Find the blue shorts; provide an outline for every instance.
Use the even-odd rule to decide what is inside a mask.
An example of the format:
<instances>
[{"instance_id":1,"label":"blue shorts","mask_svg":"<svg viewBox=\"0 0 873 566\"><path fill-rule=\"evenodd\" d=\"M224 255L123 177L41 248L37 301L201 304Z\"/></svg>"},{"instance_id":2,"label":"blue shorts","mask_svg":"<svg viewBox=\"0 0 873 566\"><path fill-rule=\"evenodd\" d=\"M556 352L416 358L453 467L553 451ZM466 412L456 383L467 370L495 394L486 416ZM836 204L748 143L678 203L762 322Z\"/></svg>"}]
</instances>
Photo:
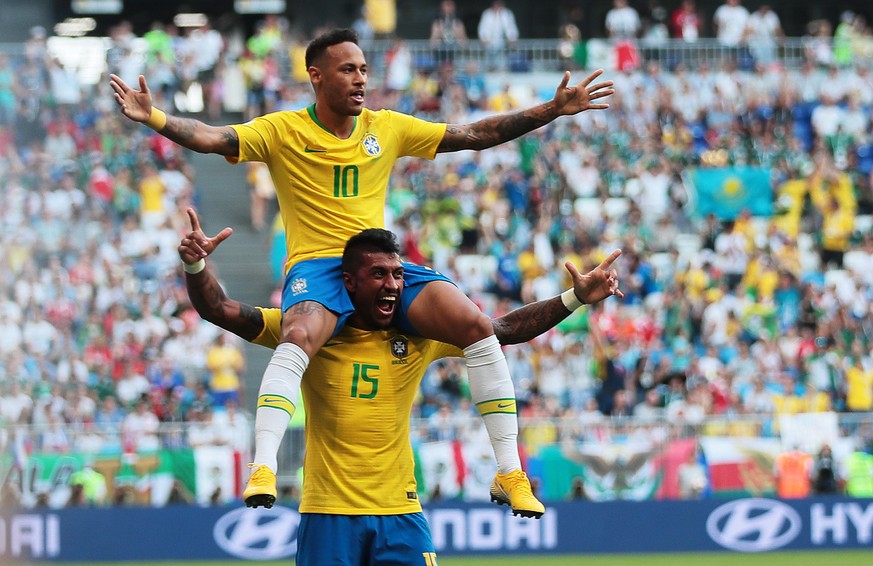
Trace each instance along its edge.
<instances>
[{"instance_id":1,"label":"blue shorts","mask_svg":"<svg viewBox=\"0 0 873 566\"><path fill-rule=\"evenodd\" d=\"M340 331L348 318L355 311L342 280L341 258L336 258L322 258L303 261L294 265L285 277L282 295L282 311L284 312L297 303L308 301L317 302L338 316L334 335ZM404 261L404 288L401 298L401 308L395 315L393 325L404 332L419 335L410 322L406 314L409 307L427 282L444 281L452 283L450 279L435 270Z\"/></svg>"},{"instance_id":2,"label":"blue shorts","mask_svg":"<svg viewBox=\"0 0 873 566\"><path fill-rule=\"evenodd\" d=\"M436 555L427 522L422 513L415 513L396 515L364 515L360 516L302 513L297 533L297 547L296 566L326 566L393 565L402 566L411 565L436 566Z\"/></svg>"}]
</instances>

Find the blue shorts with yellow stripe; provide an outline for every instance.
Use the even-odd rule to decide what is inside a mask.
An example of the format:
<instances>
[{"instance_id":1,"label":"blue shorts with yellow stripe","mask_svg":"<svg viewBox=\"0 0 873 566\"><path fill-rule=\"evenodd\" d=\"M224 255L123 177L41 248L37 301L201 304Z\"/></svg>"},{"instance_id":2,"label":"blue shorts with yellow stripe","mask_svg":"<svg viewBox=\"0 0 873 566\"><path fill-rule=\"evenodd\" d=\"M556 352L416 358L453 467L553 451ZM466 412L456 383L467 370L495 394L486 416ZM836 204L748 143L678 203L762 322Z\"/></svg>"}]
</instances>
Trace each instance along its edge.
<instances>
[{"instance_id":1,"label":"blue shorts with yellow stripe","mask_svg":"<svg viewBox=\"0 0 873 566\"><path fill-rule=\"evenodd\" d=\"M297 262L286 275L282 295L282 311L284 312L295 304L306 301L317 302L338 316L338 321L333 335L340 331L348 318L355 311L342 280L341 257L335 258L321 258ZM435 270L404 261L404 289L401 295L401 308L394 316L394 326L404 332L416 335L420 335L411 324L406 314L409 307L427 282L444 281L452 283L450 279Z\"/></svg>"},{"instance_id":2,"label":"blue shorts with yellow stripe","mask_svg":"<svg viewBox=\"0 0 873 566\"><path fill-rule=\"evenodd\" d=\"M354 566L375 564L437 566L436 555L428 525L421 512L397 515L342 515L302 513L297 535L298 545L296 560L297 566Z\"/></svg>"}]
</instances>

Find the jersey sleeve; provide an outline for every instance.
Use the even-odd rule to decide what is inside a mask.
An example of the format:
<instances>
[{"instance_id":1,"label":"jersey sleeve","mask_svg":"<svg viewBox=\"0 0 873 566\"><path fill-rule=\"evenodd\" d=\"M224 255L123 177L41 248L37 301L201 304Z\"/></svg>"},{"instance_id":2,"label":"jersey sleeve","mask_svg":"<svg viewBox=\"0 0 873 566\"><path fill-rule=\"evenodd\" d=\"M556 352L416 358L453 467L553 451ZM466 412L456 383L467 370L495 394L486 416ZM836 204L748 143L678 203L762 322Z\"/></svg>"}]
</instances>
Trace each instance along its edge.
<instances>
[{"instance_id":1,"label":"jersey sleeve","mask_svg":"<svg viewBox=\"0 0 873 566\"><path fill-rule=\"evenodd\" d=\"M266 162L272 148L278 147L280 140L279 113L273 113L257 117L244 124L230 125L236 132L239 139L239 151L238 157L226 157L227 162L236 163L251 161L257 161Z\"/></svg>"},{"instance_id":2,"label":"jersey sleeve","mask_svg":"<svg viewBox=\"0 0 873 566\"><path fill-rule=\"evenodd\" d=\"M463 350L453 345L441 342L434 342L431 361L449 357L464 357Z\"/></svg>"},{"instance_id":3,"label":"jersey sleeve","mask_svg":"<svg viewBox=\"0 0 873 566\"><path fill-rule=\"evenodd\" d=\"M278 346L281 336L281 324L282 314L280 309L256 307L262 314L264 323L264 327L259 335L251 341L254 344L274 349Z\"/></svg>"},{"instance_id":4,"label":"jersey sleeve","mask_svg":"<svg viewBox=\"0 0 873 566\"><path fill-rule=\"evenodd\" d=\"M433 123L403 113L388 111L395 131L400 138L403 155L429 159L435 159L437 149L444 136L447 125L443 123Z\"/></svg>"}]
</instances>

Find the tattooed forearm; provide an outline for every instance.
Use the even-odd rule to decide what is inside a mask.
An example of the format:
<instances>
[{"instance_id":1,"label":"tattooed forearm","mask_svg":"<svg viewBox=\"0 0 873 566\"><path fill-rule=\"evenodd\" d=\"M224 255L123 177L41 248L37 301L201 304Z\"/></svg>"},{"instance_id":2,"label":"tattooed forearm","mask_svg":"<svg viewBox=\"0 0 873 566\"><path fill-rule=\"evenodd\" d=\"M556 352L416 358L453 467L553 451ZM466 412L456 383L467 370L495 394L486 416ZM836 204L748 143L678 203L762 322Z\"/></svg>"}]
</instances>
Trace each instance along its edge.
<instances>
[{"instance_id":1,"label":"tattooed forearm","mask_svg":"<svg viewBox=\"0 0 873 566\"><path fill-rule=\"evenodd\" d=\"M526 305L492 321L495 334L502 345L516 344L529 341L552 328L571 314L565 307L560 296Z\"/></svg>"},{"instance_id":2,"label":"tattooed forearm","mask_svg":"<svg viewBox=\"0 0 873 566\"><path fill-rule=\"evenodd\" d=\"M198 121L191 119L177 117L168 115L166 126L159 132L169 139L186 147L194 137L197 127Z\"/></svg>"},{"instance_id":3,"label":"tattooed forearm","mask_svg":"<svg viewBox=\"0 0 873 566\"><path fill-rule=\"evenodd\" d=\"M167 116L167 123L160 133L169 139L189 149L202 153L212 153L235 156L239 154L239 139L235 130L229 126L219 127L213 127L197 120L172 116Z\"/></svg>"},{"instance_id":4,"label":"tattooed forearm","mask_svg":"<svg viewBox=\"0 0 873 566\"><path fill-rule=\"evenodd\" d=\"M254 307L228 298L215 277L206 269L198 275L186 275L186 285L192 305L201 317L205 320L239 336L244 339L250 341L257 337L264 328L264 320L261 311Z\"/></svg>"},{"instance_id":5,"label":"tattooed forearm","mask_svg":"<svg viewBox=\"0 0 873 566\"><path fill-rule=\"evenodd\" d=\"M486 149L517 138L554 120L556 117L552 103L546 103L524 111L488 117L469 125L448 125L443 139L437 151L454 151L466 149L479 150Z\"/></svg>"},{"instance_id":6,"label":"tattooed forearm","mask_svg":"<svg viewBox=\"0 0 873 566\"><path fill-rule=\"evenodd\" d=\"M215 323L224 317L223 306L225 295L217 280L210 274L208 270L204 270L199 276L186 275L186 285L192 305L201 317L205 320Z\"/></svg>"},{"instance_id":7,"label":"tattooed forearm","mask_svg":"<svg viewBox=\"0 0 873 566\"><path fill-rule=\"evenodd\" d=\"M239 324L234 332L243 338L250 341L257 337L263 331L265 323L262 312L258 309L250 305L243 303L239 303L240 310L239 315Z\"/></svg>"}]
</instances>

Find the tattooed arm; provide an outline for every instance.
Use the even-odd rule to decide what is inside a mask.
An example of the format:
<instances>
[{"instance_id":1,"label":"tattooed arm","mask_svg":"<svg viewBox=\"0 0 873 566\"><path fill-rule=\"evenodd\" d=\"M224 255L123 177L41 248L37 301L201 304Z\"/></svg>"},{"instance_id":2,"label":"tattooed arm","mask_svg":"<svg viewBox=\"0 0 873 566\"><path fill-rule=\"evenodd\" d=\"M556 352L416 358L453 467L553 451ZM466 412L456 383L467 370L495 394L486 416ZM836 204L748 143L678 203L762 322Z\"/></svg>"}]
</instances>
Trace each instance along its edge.
<instances>
[{"instance_id":1,"label":"tattooed arm","mask_svg":"<svg viewBox=\"0 0 873 566\"><path fill-rule=\"evenodd\" d=\"M199 219L195 211L189 207L187 211L192 228L181 241L178 250L182 262L188 266L193 266L204 260L203 269L196 273L185 272L186 286L192 305L202 318L251 342L260 335L265 325L264 316L260 310L252 306L229 298L224 291L205 260L221 242L232 234L231 228L225 228L214 237L207 237L200 227Z\"/></svg>"},{"instance_id":2,"label":"tattooed arm","mask_svg":"<svg viewBox=\"0 0 873 566\"><path fill-rule=\"evenodd\" d=\"M492 320L492 325L496 336L502 345L516 344L528 341L544 333L569 316L572 312L565 305L561 295L549 299L529 304L514 310L501 317ZM619 287L617 272L610 267L621 254L621 250L616 250L596 268L585 274L580 273L572 262L567 262L565 266L573 281L573 293L581 304L593 304L613 295L620 297L624 296Z\"/></svg>"},{"instance_id":3,"label":"tattooed arm","mask_svg":"<svg viewBox=\"0 0 873 566\"><path fill-rule=\"evenodd\" d=\"M529 304L514 310L501 317L491 320L495 335L502 345L508 345L526 342L549 330L568 317L571 313L564 305L559 295L550 299Z\"/></svg>"},{"instance_id":4,"label":"tattooed arm","mask_svg":"<svg viewBox=\"0 0 873 566\"><path fill-rule=\"evenodd\" d=\"M239 157L239 139L235 130L229 126L212 126L197 120L166 115L166 124L159 130L160 134L188 149L202 153L213 153L231 157ZM110 85L114 92L114 97L123 115L134 121L144 123L151 117L153 109L151 94L144 77L140 74L139 81L140 91L129 87L118 75L110 74Z\"/></svg>"},{"instance_id":5,"label":"tattooed arm","mask_svg":"<svg viewBox=\"0 0 873 566\"><path fill-rule=\"evenodd\" d=\"M464 125L449 124L437 149L438 153L469 149L480 150L492 147L511 140L551 122L560 116L571 115L590 109L608 109L608 104L593 101L613 94L612 81L607 81L589 86L603 71L598 69L576 86L568 87L570 73L566 72L552 100L523 111L487 117L472 124Z\"/></svg>"},{"instance_id":6,"label":"tattooed arm","mask_svg":"<svg viewBox=\"0 0 873 566\"><path fill-rule=\"evenodd\" d=\"M226 295L208 265L205 269L196 274L185 273L187 291L193 307L203 319L248 341L252 341L262 333L265 323L262 312L253 306L231 299Z\"/></svg>"}]
</instances>

